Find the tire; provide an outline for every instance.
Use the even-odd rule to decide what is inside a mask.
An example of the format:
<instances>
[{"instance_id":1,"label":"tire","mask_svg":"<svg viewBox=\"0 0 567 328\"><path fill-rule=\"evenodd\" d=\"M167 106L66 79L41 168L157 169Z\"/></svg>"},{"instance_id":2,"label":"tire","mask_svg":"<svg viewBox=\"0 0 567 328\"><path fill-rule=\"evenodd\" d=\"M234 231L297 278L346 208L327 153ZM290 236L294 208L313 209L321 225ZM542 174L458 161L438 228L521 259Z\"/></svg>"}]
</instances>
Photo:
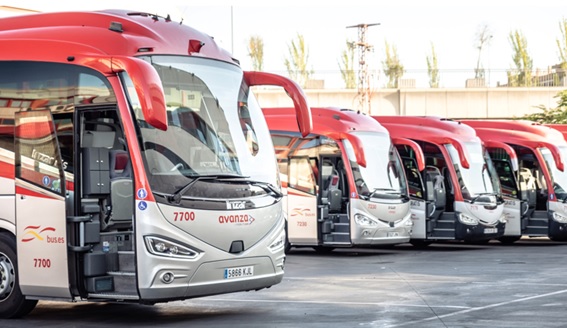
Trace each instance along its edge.
<instances>
[{"instance_id":1,"label":"tire","mask_svg":"<svg viewBox=\"0 0 567 328\"><path fill-rule=\"evenodd\" d=\"M505 236L498 238L498 241L502 243L503 244L510 245L521 239L521 236Z\"/></svg>"},{"instance_id":2,"label":"tire","mask_svg":"<svg viewBox=\"0 0 567 328\"><path fill-rule=\"evenodd\" d=\"M432 244L432 242L431 241L421 240L410 240L410 244L417 248L425 248Z\"/></svg>"},{"instance_id":3,"label":"tire","mask_svg":"<svg viewBox=\"0 0 567 328\"><path fill-rule=\"evenodd\" d=\"M285 228L285 234L286 234L284 242L284 254L286 254L287 255L290 251L292 247L290 243L289 244L288 231L287 221L286 219L284 230Z\"/></svg>"},{"instance_id":4,"label":"tire","mask_svg":"<svg viewBox=\"0 0 567 328\"><path fill-rule=\"evenodd\" d=\"M332 247L321 246L317 246L312 248L316 251L316 253L322 254L326 254L330 253L335 249Z\"/></svg>"},{"instance_id":5,"label":"tire","mask_svg":"<svg viewBox=\"0 0 567 328\"><path fill-rule=\"evenodd\" d=\"M37 304L37 300L26 300L21 291L19 285L17 260L16 251L16 242L13 235L5 233L0 233L0 318L4 319L15 318L19 318L24 316L31 312Z\"/></svg>"}]
</instances>

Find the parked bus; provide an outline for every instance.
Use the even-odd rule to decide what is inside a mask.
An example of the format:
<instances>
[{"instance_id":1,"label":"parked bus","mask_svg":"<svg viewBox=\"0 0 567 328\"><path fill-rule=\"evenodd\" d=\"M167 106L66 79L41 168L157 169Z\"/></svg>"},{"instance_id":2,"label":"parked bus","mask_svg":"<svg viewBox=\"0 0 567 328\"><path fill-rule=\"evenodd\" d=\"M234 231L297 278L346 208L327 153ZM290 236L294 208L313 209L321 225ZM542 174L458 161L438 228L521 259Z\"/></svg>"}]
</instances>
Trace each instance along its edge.
<instances>
[{"instance_id":1,"label":"parked bus","mask_svg":"<svg viewBox=\"0 0 567 328\"><path fill-rule=\"evenodd\" d=\"M567 208L565 204L567 197L567 174L564 166L567 155L567 143L560 132L553 128L530 121L522 120L461 120L475 129L479 137L487 143L491 141L487 146L500 178L502 193L506 200L506 210L508 214L508 221L504 235L500 240L504 243L512 243L518 240L523 236L536 237L548 237L552 240L559 241L567 241Z\"/></svg>"},{"instance_id":2,"label":"parked bus","mask_svg":"<svg viewBox=\"0 0 567 328\"><path fill-rule=\"evenodd\" d=\"M386 129L370 117L350 110L333 108L312 108L313 130L309 136L303 136L299 133L292 108L263 108L276 151L282 183L287 194L287 225L288 247L312 247L319 251L328 251L338 247L365 247L379 245L391 245L408 242L412 228L410 201L402 163ZM406 143L419 151L418 145L406 139Z\"/></svg>"},{"instance_id":3,"label":"parked bus","mask_svg":"<svg viewBox=\"0 0 567 328\"><path fill-rule=\"evenodd\" d=\"M260 72L243 72L238 63L209 36L170 19L139 12L102 11L35 14L0 20L0 205L0 318L20 317L30 312L39 300L135 302L149 304L216 294L263 289L281 282L284 272L285 221L276 160L266 121L249 87L264 84L282 86L293 99L301 135L309 135L312 125L310 111L303 93L296 83L284 77Z\"/></svg>"},{"instance_id":4,"label":"parked bus","mask_svg":"<svg viewBox=\"0 0 567 328\"><path fill-rule=\"evenodd\" d=\"M476 243L483 243L503 235L505 227L504 201L500 193L499 180L491 160L473 129L465 124L437 117L389 116L374 116L375 119L388 129L392 138L408 138L420 145L425 159L425 169L421 172L416 165L414 151L403 145L397 145L406 170L412 203L414 225L410 242L417 246L424 246L436 241L455 240Z\"/></svg>"}]
</instances>

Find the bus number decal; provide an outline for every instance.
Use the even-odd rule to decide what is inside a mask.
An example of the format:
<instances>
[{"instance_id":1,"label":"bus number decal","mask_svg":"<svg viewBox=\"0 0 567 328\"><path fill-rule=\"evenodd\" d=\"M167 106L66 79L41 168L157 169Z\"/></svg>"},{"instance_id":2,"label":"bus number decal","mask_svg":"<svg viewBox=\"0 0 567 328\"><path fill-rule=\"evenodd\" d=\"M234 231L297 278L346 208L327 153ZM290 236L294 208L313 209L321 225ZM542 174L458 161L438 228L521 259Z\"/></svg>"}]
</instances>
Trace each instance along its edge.
<instances>
[{"instance_id":1,"label":"bus number decal","mask_svg":"<svg viewBox=\"0 0 567 328\"><path fill-rule=\"evenodd\" d=\"M50 259L38 258L34 258L34 267L39 268L50 268L51 266L51 261Z\"/></svg>"},{"instance_id":2,"label":"bus number decal","mask_svg":"<svg viewBox=\"0 0 567 328\"><path fill-rule=\"evenodd\" d=\"M297 226L302 227L307 227L307 221L297 221Z\"/></svg>"},{"instance_id":3,"label":"bus number decal","mask_svg":"<svg viewBox=\"0 0 567 328\"><path fill-rule=\"evenodd\" d=\"M195 214L194 212L190 212L185 211L181 212L174 212L174 221L194 221L195 219Z\"/></svg>"}]
</instances>

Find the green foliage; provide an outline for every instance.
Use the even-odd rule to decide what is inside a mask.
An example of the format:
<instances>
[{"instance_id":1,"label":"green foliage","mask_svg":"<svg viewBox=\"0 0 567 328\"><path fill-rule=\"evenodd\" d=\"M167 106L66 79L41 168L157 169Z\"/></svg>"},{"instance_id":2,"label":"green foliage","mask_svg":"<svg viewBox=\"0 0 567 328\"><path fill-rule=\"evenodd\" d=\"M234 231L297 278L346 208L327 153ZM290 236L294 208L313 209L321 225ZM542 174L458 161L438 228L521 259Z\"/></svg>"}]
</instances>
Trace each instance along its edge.
<instances>
[{"instance_id":1,"label":"green foliage","mask_svg":"<svg viewBox=\"0 0 567 328\"><path fill-rule=\"evenodd\" d=\"M248 42L248 55L251 57L253 69L255 71L263 71L264 49L264 44L263 39L259 36L251 36Z\"/></svg>"},{"instance_id":2,"label":"green foliage","mask_svg":"<svg viewBox=\"0 0 567 328\"><path fill-rule=\"evenodd\" d=\"M510 32L509 40L513 50L513 61L516 68L507 72L509 86L532 86L532 75L533 61L531 57L529 56L527 46L527 41L524 35L518 30L512 32Z\"/></svg>"},{"instance_id":3,"label":"green foliage","mask_svg":"<svg viewBox=\"0 0 567 328\"><path fill-rule=\"evenodd\" d=\"M356 88L356 78L354 69L355 43L347 40L346 43L346 47L343 51L341 57L341 61L339 62L339 66L342 78L346 89L352 89Z\"/></svg>"},{"instance_id":4,"label":"green foliage","mask_svg":"<svg viewBox=\"0 0 567 328\"><path fill-rule=\"evenodd\" d=\"M289 57L284 58L284 64L289 75L291 79L297 82L301 87L305 87L306 84L310 77L315 71L308 69L309 52L305 43L304 36L298 33L296 40L292 40L288 47L288 52Z\"/></svg>"},{"instance_id":5,"label":"green foliage","mask_svg":"<svg viewBox=\"0 0 567 328\"><path fill-rule=\"evenodd\" d=\"M542 105L536 107L542 110L542 113L537 113L526 115L522 118L525 119L535 121L543 124L546 123L567 123L567 90L563 90L556 95L555 98L559 98L558 102L558 106L554 108L547 108Z\"/></svg>"},{"instance_id":6,"label":"green foliage","mask_svg":"<svg viewBox=\"0 0 567 328\"><path fill-rule=\"evenodd\" d=\"M390 46L390 45L386 40L385 45L385 49L386 59L382 62L385 75L388 79L387 88L398 88L398 80L402 77L405 72L404 67L401 63L395 45Z\"/></svg>"},{"instance_id":7,"label":"green foliage","mask_svg":"<svg viewBox=\"0 0 567 328\"><path fill-rule=\"evenodd\" d=\"M429 80L429 84L431 88L438 88L440 79L436 52L435 51L433 43L431 43L431 56L427 56L426 58L428 71Z\"/></svg>"},{"instance_id":8,"label":"green foliage","mask_svg":"<svg viewBox=\"0 0 567 328\"><path fill-rule=\"evenodd\" d=\"M559 58L561 66L562 69L567 70L567 19L563 19L559 24L560 30L562 37L562 39L556 39L556 41L559 51Z\"/></svg>"}]
</instances>

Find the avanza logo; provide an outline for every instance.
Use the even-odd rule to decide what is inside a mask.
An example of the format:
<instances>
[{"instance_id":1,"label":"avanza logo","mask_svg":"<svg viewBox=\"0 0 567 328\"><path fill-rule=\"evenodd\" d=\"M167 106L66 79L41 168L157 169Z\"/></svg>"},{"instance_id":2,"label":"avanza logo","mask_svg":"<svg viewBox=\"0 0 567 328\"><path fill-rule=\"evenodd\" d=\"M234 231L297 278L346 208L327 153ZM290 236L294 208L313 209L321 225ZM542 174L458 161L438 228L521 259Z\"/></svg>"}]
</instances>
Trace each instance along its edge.
<instances>
[{"instance_id":1,"label":"avanza logo","mask_svg":"<svg viewBox=\"0 0 567 328\"><path fill-rule=\"evenodd\" d=\"M303 216L308 217L315 216L316 214L311 212L311 209L307 208L293 208L291 211L290 216Z\"/></svg>"},{"instance_id":2,"label":"avanza logo","mask_svg":"<svg viewBox=\"0 0 567 328\"><path fill-rule=\"evenodd\" d=\"M219 223L224 224L228 224L247 225L251 225L255 220L255 218L250 215L246 214L238 214L234 215L220 215L218 219Z\"/></svg>"},{"instance_id":3,"label":"avanza logo","mask_svg":"<svg viewBox=\"0 0 567 328\"><path fill-rule=\"evenodd\" d=\"M21 240L23 242L29 242L34 240L45 241L49 244L65 244L65 238L60 236L54 236L50 235L50 232L55 232L56 230L55 228L50 226L43 228L40 226L27 226L24 230L23 236Z\"/></svg>"},{"instance_id":4,"label":"avanza logo","mask_svg":"<svg viewBox=\"0 0 567 328\"><path fill-rule=\"evenodd\" d=\"M51 239L50 237L46 235L45 238L42 235L47 232L52 231L50 232L54 232L57 230L54 228L49 226L42 229L41 230L41 226L27 226L24 230L24 234L21 240L23 242L29 242L36 239L42 241L44 241L46 238ZM57 240L57 237L53 238ZM26 237L26 236L30 236L31 237Z\"/></svg>"}]
</instances>

